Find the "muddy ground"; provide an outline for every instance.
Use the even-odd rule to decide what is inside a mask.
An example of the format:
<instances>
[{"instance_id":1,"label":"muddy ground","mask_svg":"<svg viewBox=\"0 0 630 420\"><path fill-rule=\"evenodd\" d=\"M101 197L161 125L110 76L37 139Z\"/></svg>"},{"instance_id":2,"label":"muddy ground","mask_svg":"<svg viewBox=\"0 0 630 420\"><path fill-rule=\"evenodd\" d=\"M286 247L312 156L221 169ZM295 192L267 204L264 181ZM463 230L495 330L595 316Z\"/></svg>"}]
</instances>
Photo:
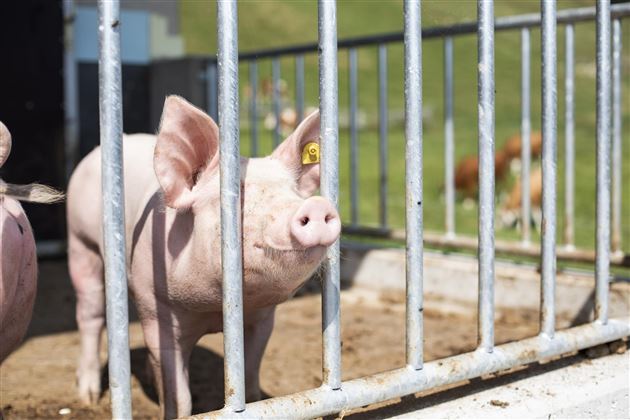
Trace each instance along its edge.
<instances>
[{"instance_id":1,"label":"muddy ground","mask_svg":"<svg viewBox=\"0 0 630 420\"><path fill-rule=\"evenodd\" d=\"M37 302L28 336L22 346L5 361L0 372L0 404L6 419L55 418L89 419L110 418L109 399L106 374L103 374L103 394L97 406L83 406L76 397L74 374L79 348L79 339L74 318L74 296L64 261L49 261L40 263L40 280ZM349 379L404 366L404 296L399 293L380 293L354 289L342 291L342 357L343 379ZM277 396L319 386L321 379L321 336L320 295L315 293L306 293L278 307L275 328L263 360L261 372L261 387L268 396ZM476 321L474 308L470 308L470 316L450 315L434 310L425 310L425 357L429 360L473 350L476 345ZM221 335L205 336L193 352L190 373L195 414L221 407L223 391ZM145 373L146 352L139 323L135 321L130 326L131 346L133 410L135 419L152 419L157 417L158 409L155 393ZM534 335L538 327L538 315L532 311L507 312L498 317L495 334L499 343ZM106 354L103 350L102 361L106 366Z\"/></svg>"}]
</instances>

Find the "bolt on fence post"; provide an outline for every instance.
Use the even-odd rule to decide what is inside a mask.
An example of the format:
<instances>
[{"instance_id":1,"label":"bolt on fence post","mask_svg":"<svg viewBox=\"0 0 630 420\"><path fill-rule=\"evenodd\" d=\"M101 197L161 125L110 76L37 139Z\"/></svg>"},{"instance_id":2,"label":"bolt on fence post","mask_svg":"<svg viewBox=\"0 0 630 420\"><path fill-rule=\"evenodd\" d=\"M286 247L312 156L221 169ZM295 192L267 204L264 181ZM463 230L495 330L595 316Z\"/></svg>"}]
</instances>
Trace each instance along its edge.
<instances>
[{"instance_id":1,"label":"bolt on fence post","mask_svg":"<svg viewBox=\"0 0 630 420\"><path fill-rule=\"evenodd\" d=\"M253 59L249 64L249 74L251 95L250 100L250 139L251 143L250 148L250 155L254 157L258 156L258 126L257 103L258 76L257 75L257 60Z\"/></svg>"},{"instance_id":2,"label":"bolt on fence post","mask_svg":"<svg viewBox=\"0 0 630 420\"><path fill-rule=\"evenodd\" d=\"M521 217L522 241L524 245L529 245L531 237L530 231L531 209L530 179L531 145L531 127L530 100L531 96L530 81L530 70L531 66L530 49L530 28L522 28L521 31L521 147Z\"/></svg>"},{"instance_id":3,"label":"bolt on fence post","mask_svg":"<svg viewBox=\"0 0 630 420\"><path fill-rule=\"evenodd\" d=\"M297 55L295 59L296 99L296 107L297 121L300 122L304 117L305 100L304 87L304 55Z\"/></svg>"},{"instance_id":4,"label":"bolt on fence post","mask_svg":"<svg viewBox=\"0 0 630 420\"><path fill-rule=\"evenodd\" d=\"M350 145L350 181L351 211L351 225L357 225L358 221L358 130L357 119L358 97L358 87L357 74L358 60L356 47L348 49L349 69L349 93L350 111L349 115Z\"/></svg>"},{"instance_id":5,"label":"bolt on fence post","mask_svg":"<svg viewBox=\"0 0 630 420\"><path fill-rule=\"evenodd\" d=\"M321 179L320 188L322 196L328 199L338 208L339 181L338 176L338 110L337 45L336 1L332 0L318 0L319 62L320 104L321 119L320 124L321 130ZM339 239L327 249L327 257L324 263L325 271L323 282L322 313L323 349L323 384L334 390L341 388L340 293L340 288Z\"/></svg>"},{"instance_id":6,"label":"bolt on fence post","mask_svg":"<svg viewBox=\"0 0 630 420\"><path fill-rule=\"evenodd\" d=\"M610 252L610 208L611 204L610 183L610 150L611 144L610 121L611 113L610 80L611 76L610 49L611 38L610 23L610 0L596 0L596 55L597 99L596 103L597 155L596 176L597 180L596 231L596 271L595 318L605 325L608 319L608 300Z\"/></svg>"},{"instance_id":7,"label":"bolt on fence post","mask_svg":"<svg viewBox=\"0 0 630 420\"><path fill-rule=\"evenodd\" d=\"M233 0L217 0L218 63L219 83L220 177L221 229L222 240L221 253L223 284L224 377L225 389L225 407L239 413L245 409L244 351L243 322L242 273L241 222L241 197L239 131L238 52L238 33L237 2Z\"/></svg>"},{"instance_id":8,"label":"bolt on fence post","mask_svg":"<svg viewBox=\"0 0 630 420\"><path fill-rule=\"evenodd\" d=\"M478 315L479 347L487 352L492 352L494 345L494 194L495 181L494 172L494 22L493 0L478 0L478 106L479 111L478 120L479 142L479 248L479 311Z\"/></svg>"},{"instance_id":9,"label":"bolt on fence post","mask_svg":"<svg viewBox=\"0 0 630 420\"><path fill-rule=\"evenodd\" d=\"M622 185L622 141L621 137L622 129L622 109L621 92L622 86L621 82L622 68L622 30L620 18L613 19L613 60L612 67L613 120L612 173L612 235L611 246L613 254L622 252L621 243Z\"/></svg>"},{"instance_id":10,"label":"bolt on fence post","mask_svg":"<svg viewBox=\"0 0 630 420\"><path fill-rule=\"evenodd\" d=\"M206 72L207 72L206 81L206 99L207 103L208 113L216 122L218 118L217 103L217 62L211 58L208 62Z\"/></svg>"},{"instance_id":11,"label":"bolt on fence post","mask_svg":"<svg viewBox=\"0 0 630 420\"><path fill-rule=\"evenodd\" d=\"M422 41L420 0L404 0L404 46L405 126L406 149L405 154L406 214L406 364L415 369L422 369L423 363L423 215L422 118Z\"/></svg>"},{"instance_id":12,"label":"bolt on fence post","mask_svg":"<svg viewBox=\"0 0 630 420\"><path fill-rule=\"evenodd\" d=\"M542 134L543 138L542 153L542 205L541 274L542 278L541 287L541 333L553 338L555 330L555 291L556 257L555 249L556 241L556 148L557 123L556 72L556 0L541 0L541 7L542 20L541 24L542 76Z\"/></svg>"},{"instance_id":13,"label":"bolt on fence post","mask_svg":"<svg viewBox=\"0 0 630 420\"><path fill-rule=\"evenodd\" d=\"M105 270L106 313L107 318L109 385L111 394L112 414L113 419L131 419L130 354L128 328L128 300L126 260L122 134L122 112L120 34L120 4L118 0L100 1L98 3L99 21L99 91L100 131L103 203L103 247Z\"/></svg>"},{"instance_id":14,"label":"bolt on fence post","mask_svg":"<svg viewBox=\"0 0 630 420\"><path fill-rule=\"evenodd\" d=\"M455 236L455 196L454 173L454 133L453 110L453 40L451 36L444 38L444 119L445 141L444 155L445 161L445 196L446 208L445 213L446 236L451 238Z\"/></svg>"},{"instance_id":15,"label":"bolt on fence post","mask_svg":"<svg viewBox=\"0 0 630 420\"><path fill-rule=\"evenodd\" d=\"M64 30L64 65L63 69L64 81L64 123L65 155L65 170L66 180L69 179L78 160L79 152L79 130L78 95L78 85L77 64L75 60L74 49L74 29L75 13L73 0L63 0Z\"/></svg>"},{"instance_id":16,"label":"bolt on fence post","mask_svg":"<svg viewBox=\"0 0 630 420\"><path fill-rule=\"evenodd\" d=\"M574 242L574 205L575 183L574 179L575 173L575 163L574 108L574 24L567 24L565 28L565 209L564 232L564 242L566 247L573 248Z\"/></svg>"},{"instance_id":17,"label":"bolt on fence post","mask_svg":"<svg viewBox=\"0 0 630 420\"><path fill-rule=\"evenodd\" d=\"M379 167L380 171L379 178L379 197L380 219L380 226L385 229L388 224L387 204L388 186L388 81L387 58L387 46L384 44L379 44L378 49L378 95L379 117Z\"/></svg>"}]
</instances>

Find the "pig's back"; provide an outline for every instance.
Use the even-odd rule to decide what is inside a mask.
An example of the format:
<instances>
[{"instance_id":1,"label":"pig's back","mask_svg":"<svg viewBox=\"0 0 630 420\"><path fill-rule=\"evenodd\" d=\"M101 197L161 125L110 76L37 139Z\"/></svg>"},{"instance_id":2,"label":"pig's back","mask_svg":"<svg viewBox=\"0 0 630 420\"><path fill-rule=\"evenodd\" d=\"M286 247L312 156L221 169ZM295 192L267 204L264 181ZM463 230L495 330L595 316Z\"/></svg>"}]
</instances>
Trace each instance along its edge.
<instances>
[{"instance_id":1,"label":"pig's back","mask_svg":"<svg viewBox=\"0 0 630 420\"><path fill-rule=\"evenodd\" d=\"M0 364L19 345L23 338L30 322L37 286L37 264L34 239L30 224L19 202L9 197L0 197L0 351Z\"/></svg>"},{"instance_id":2,"label":"pig's back","mask_svg":"<svg viewBox=\"0 0 630 420\"><path fill-rule=\"evenodd\" d=\"M69 182L67 194L67 215L69 232L100 247L102 243L102 228L101 221L102 217L101 158L101 148L97 147L82 160L75 170ZM157 189L158 185L153 168L153 155L155 144L155 136L147 134L123 135L124 178L125 186L125 216L127 227L125 231L129 232L139 210L144 204L148 191Z\"/></svg>"}]
</instances>

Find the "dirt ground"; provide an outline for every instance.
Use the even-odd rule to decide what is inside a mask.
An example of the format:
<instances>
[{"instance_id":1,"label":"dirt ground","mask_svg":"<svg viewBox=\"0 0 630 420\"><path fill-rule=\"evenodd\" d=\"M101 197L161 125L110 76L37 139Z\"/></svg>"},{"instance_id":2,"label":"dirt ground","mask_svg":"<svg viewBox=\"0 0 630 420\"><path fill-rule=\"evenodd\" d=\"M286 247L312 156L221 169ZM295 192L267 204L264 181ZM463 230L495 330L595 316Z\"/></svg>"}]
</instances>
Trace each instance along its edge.
<instances>
[{"instance_id":1,"label":"dirt ground","mask_svg":"<svg viewBox=\"0 0 630 420\"><path fill-rule=\"evenodd\" d=\"M40 280L37 302L28 336L22 346L7 359L0 370L0 406L6 419L56 418L89 419L111 418L106 373L103 374L103 394L98 404L91 407L83 406L76 397L74 371L79 349L79 337L74 319L74 296L64 261L48 261L40 264ZM355 289L342 291L342 367L344 380L393 369L404 365L404 295L396 293L378 293ZM320 296L316 293L306 293L278 307L275 328L263 360L261 372L261 387L268 396L279 396L319 386L321 381L321 337ZM194 409L195 413L221 408L223 394L222 355L222 338L219 334L204 337L193 352L190 372ZM473 307L470 316L452 315L425 310L425 359L430 360L473 350L476 344L476 319ZM155 393L145 373L146 352L139 323L135 320L130 325L133 410L135 419L157 419L158 409ZM535 335L538 325L537 313L520 311L503 313L497 320L495 333L498 343ZM106 353L103 349L101 360L106 367Z\"/></svg>"}]
</instances>

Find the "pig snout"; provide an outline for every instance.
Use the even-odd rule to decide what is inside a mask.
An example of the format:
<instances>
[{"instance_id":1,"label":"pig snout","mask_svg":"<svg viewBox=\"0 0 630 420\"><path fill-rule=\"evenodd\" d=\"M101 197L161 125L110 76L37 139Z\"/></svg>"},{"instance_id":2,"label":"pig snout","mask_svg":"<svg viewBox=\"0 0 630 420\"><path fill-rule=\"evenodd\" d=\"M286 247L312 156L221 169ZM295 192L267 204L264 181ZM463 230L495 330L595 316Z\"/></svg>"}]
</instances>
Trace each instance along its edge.
<instances>
[{"instance_id":1,"label":"pig snout","mask_svg":"<svg viewBox=\"0 0 630 420\"><path fill-rule=\"evenodd\" d=\"M332 204L326 199L322 197L310 197L303 202L292 218L290 226L291 235L299 244L305 248L309 248L319 246L328 246L334 243L339 236L341 228L341 224L339 214Z\"/></svg>"}]
</instances>

